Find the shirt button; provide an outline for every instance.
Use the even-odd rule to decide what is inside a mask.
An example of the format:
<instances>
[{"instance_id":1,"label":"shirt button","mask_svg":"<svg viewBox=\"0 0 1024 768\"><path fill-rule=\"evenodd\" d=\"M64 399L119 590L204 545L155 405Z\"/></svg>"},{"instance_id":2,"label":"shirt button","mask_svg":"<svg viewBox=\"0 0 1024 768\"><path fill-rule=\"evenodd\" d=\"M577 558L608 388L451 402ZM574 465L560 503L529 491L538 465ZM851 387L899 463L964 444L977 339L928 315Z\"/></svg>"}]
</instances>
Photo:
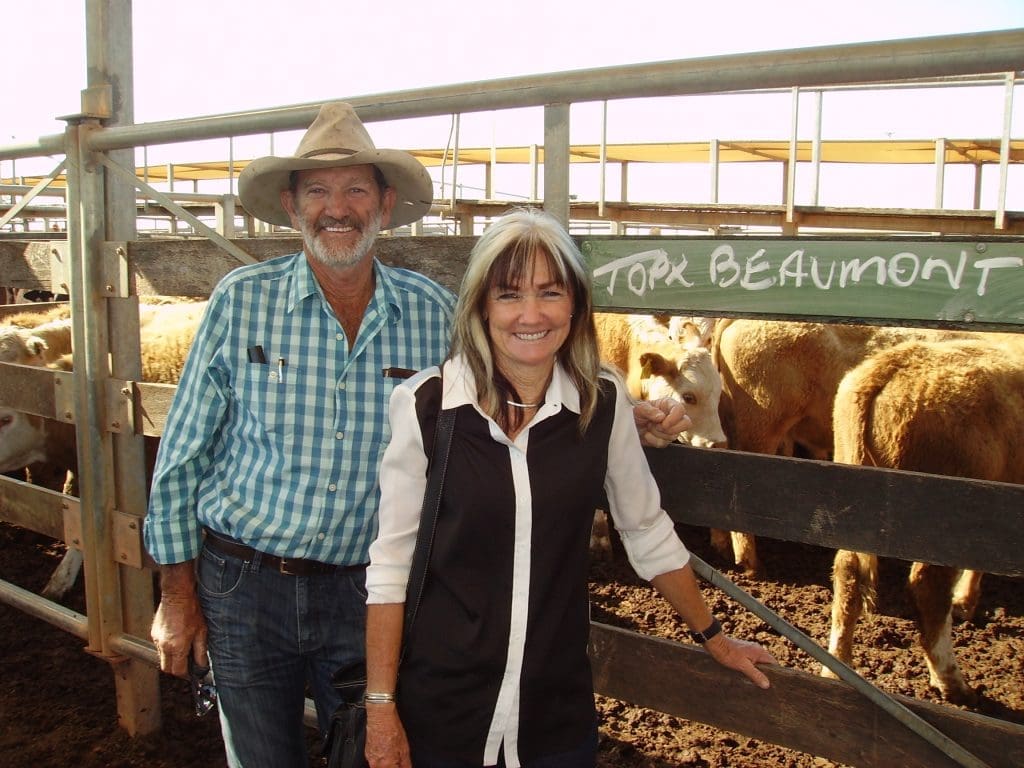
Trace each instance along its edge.
<instances>
[{"instance_id":1,"label":"shirt button","mask_svg":"<svg viewBox=\"0 0 1024 768\"><path fill-rule=\"evenodd\" d=\"M317 535L317 540L321 541L325 540L326 536L326 534L322 532Z\"/></svg>"},{"instance_id":2,"label":"shirt button","mask_svg":"<svg viewBox=\"0 0 1024 768\"><path fill-rule=\"evenodd\" d=\"M338 431L337 433L336 431L336 439L340 440L344 438L344 434L342 431Z\"/></svg>"},{"instance_id":3,"label":"shirt button","mask_svg":"<svg viewBox=\"0 0 1024 768\"><path fill-rule=\"evenodd\" d=\"M340 341L344 339L344 335L341 333L336 333L336 340L338 340Z\"/></svg>"},{"instance_id":4,"label":"shirt button","mask_svg":"<svg viewBox=\"0 0 1024 768\"><path fill-rule=\"evenodd\" d=\"M328 486L329 491L336 491L337 487L335 483L334 485L333 483Z\"/></svg>"},{"instance_id":5,"label":"shirt button","mask_svg":"<svg viewBox=\"0 0 1024 768\"><path fill-rule=\"evenodd\" d=\"M345 390L346 388L346 382L342 381L343 382L339 382L338 387L339 390Z\"/></svg>"}]
</instances>

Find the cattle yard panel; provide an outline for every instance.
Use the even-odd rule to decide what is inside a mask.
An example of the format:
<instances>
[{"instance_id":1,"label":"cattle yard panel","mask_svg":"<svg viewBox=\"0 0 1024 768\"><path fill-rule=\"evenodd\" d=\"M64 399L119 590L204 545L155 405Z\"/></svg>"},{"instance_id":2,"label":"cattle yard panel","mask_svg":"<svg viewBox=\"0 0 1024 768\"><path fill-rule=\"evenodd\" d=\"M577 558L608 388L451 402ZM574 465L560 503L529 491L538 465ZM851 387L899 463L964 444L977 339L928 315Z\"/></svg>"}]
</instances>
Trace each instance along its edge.
<instances>
[{"instance_id":1,"label":"cattle yard panel","mask_svg":"<svg viewBox=\"0 0 1024 768\"><path fill-rule=\"evenodd\" d=\"M94 79L107 74L118 40L100 25L101 34L90 36L103 50L90 50L90 86L83 94L83 114L70 118L65 136L43 137L33 145L0 151L0 158L31 157L54 150L68 155L70 227L66 244L32 242L18 252L0 247L0 269L14 280L71 292L76 351L72 416L77 424L82 487L79 523L87 569L87 631L90 649L118 667L118 710L123 725L134 734L159 727L153 652L146 640L154 606L150 570L117 560L119 526L140 520L145 505L139 501L141 440L148 410L157 411L157 399L144 399L150 389L134 382L139 367L137 297L151 292L202 296L238 260L190 243L196 255L181 259L157 254L181 243L137 244L115 222L134 206L110 204L123 189L103 175L104 167L113 170L110 152L141 145L305 128L319 105L136 126L115 124L132 118L112 111L130 100L130 94L112 93L117 77ZM366 121L543 105L551 150L567 147L568 103L589 100L877 81L1015 70L1024 51L1024 29L1003 32L740 56L549 75L500 82L491 89L451 87L350 99ZM841 685L789 670L768 670L787 695L788 723L778 725L775 743L807 749L803 724L823 720L821 690L842 691ZM436 238L431 242L382 239L381 253L438 278L456 288L462 265L451 254L465 254L472 242L461 237L455 244ZM595 627L598 690L627 694L631 677L623 658L670 644ZM995 764L1019 764L1024 727L970 717L964 742ZM732 674L708 666L710 691L691 716L744 734L750 731L750 711L722 711L720 691L739 682ZM890 722L862 733L844 729L854 742L841 750L822 740L820 754L858 755L859 765L884 765L872 743ZM128 0L88 0L87 15L91 25L108 15L131 20ZM925 743L896 734L891 741L907 740L905 764L942 765ZM662 693L664 676L635 678L646 683L633 694L654 702ZM276 254L288 250L280 240L246 240L244 250ZM118 409L118 396L133 398L133 425L110 417ZM566 218L569 209L566 199L548 199L544 206ZM16 603L26 597L0 583L0 598ZM563 178L551 179L548 189L566 198L568 185ZM708 662L700 653L687 649L687 665ZM0 495L15 498L11 490L14 481L0 483ZM834 709L836 722L845 722L843 703ZM45 600L31 600L31 609L45 612ZM997 740L990 750L973 733ZM761 311L786 315L784 307L761 307ZM551 168L568 173L558 161Z\"/></svg>"},{"instance_id":2,"label":"cattle yard panel","mask_svg":"<svg viewBox=\"0 0 1024 768\"><path fill-rule=\"evenodd\" d=\"M848 547L903 559L919 559L1011 575L1023 574L1019 553L1008 546L1024 522L1024 487L735 452L707 451L681 446L647 452L663 494L664 505L679 522L740 530L781 539L831 547ZM771 670L774 688L785 702L786 718L761 718L753 725L748 716L720 708L721 697L702 696L702 689L718 691L737 682L695 650L595 624L592 648L598 692L779 744L859 765L953 765L884 717L868 717L862 710L872 705L842 683L791 670ZM133 291L203 295L233 266L205 241L128 242L127 280ZM453 288L457 285L474 238L383 238L379 256L388 263L417 269ZM1024 729L997 720L937 707L940 717L918 701L907 705L956 738L978 756L1019 755L1024 748ZM17 501L19 510L12 522L53 535L53 508L64 497L9 480L0 482L0 493L5 505ZM55 416L55 405L31 404L48 387L24 384L63 374L12 365L11 383L0 389L0 403ZM174 386L133 382L137 431L159 436ZM832 708L844 729L824 737L793 726L825 708ZM261 259L299 248L295 238L239 241ZM51 524L33 524L24 509L32 494L47 495ZM0 270L7 259L21 258L13 244L0 244ZM641 675L624 659L649 657L653 664ZM667 693L662 681L676 677L688 679L683 688ZM32 281L46 285L48 261L40 261ZM948 510L976 509L969 523ZM114 646L128 645L132 635L116 635ZM19 244L21 249L35 250L40 244ZM640 248L649 239L632 241ZM205 268L188 271L197 262Z\"/></svg>"}]
</instances>

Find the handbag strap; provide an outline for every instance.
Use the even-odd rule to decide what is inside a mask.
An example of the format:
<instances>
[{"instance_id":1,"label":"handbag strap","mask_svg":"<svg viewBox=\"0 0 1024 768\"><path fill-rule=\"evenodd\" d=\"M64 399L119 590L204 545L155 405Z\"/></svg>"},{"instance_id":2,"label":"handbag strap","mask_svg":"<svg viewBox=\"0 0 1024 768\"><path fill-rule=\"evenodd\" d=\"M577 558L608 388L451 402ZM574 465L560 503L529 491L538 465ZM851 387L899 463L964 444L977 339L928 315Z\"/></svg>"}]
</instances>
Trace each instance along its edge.
<instances>
[{"instance_id":1,"label":"handbag strap","mask_svg":"<svg viewBox=\"0 0 1024 768\"><path fill-rule=\"evenodd\" d=\"M414 620L422 596L427 566L436 528L441 495L447 466L456 413L455 409L442 409L439 414L435 432L433 450L421 512L421 518L411 568L407 592L403 635L407 636Z\"/></svg>"}]
</instances>

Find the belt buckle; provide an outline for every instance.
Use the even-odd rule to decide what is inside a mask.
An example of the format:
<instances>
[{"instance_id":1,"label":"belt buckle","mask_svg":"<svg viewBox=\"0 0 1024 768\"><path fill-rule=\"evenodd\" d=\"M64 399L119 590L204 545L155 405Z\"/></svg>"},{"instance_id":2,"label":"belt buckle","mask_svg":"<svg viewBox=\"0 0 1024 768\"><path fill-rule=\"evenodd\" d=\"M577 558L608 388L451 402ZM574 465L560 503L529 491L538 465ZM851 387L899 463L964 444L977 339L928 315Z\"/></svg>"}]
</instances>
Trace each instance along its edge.
<instances>
[{"instance_id":1,"label":"belt buckle","mask_svg":"<svg viewBox=\"0 0 1024 768\"><path fill-rule=\"evenodd\" d=\"M278 569L281 574L288 575L301 575L291 569L291 563L294 559L293 558L281 557L278 565Z\"/></svg>"}]
</instances>

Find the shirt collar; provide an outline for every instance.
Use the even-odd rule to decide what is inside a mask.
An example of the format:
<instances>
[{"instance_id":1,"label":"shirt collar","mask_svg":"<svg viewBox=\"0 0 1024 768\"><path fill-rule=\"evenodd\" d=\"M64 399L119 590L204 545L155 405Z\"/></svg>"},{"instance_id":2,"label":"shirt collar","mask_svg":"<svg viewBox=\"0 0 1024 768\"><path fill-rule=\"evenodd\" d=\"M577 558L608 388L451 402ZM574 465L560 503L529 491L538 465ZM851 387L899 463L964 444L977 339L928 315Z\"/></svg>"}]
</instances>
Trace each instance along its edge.
<instances>
[{"instance_id":1,"label":"shirt collar","mask_svg":"<svg viewBox=\"0 0 1024 768\"><path fill-rule=\"evenodd\" d=\"M450 409L468 404L477 405L477 390L471 371L463 356L459 355L445 362L443 369L443 383L442 408ZM556 410L564 407L579 415L580 405L579 393L559 361L555 361L552 380L545 394L545 406L555 406Z\"/></svg>"},{"instance_id":2,"label":"shirt collar","mask_svg":"<svg viewBox=\"0 0 1024 768\"><path fill-rule=\"evenodd\" d=\"M320 286L308 262L308 258L304 252L300 252L296 255L293 267L287 309L292 312L298 303L312 296L319 296L323 306L327 309L327 303ZM392 322L398 322L401 318L401 307L396 297L397 293L391 274L377 259L373 257L373 267L375 275L375 287L371 304L387 308L388 319Z\"/></svg>"},{"instance_id":3,"label":"shirt collar","mask_svg":"<svg viewBox=\"0 0 1024 768\"><path fill-rule=\"evenodd\" d=\"M291 278L291 283L289 291L287 311L292 312L301 301L311 296L319 295L323 301L322 292L308 262L308 257L301 251L295 255Z\"/></svg>"},{"instance_id":4,"label":"shirt collar","mask_svg":"<svg viewBox=\"0 0 1024 768\"><path fill-rule=\"evenodd\" d=\"M374 301L377 305L386 309L388 320L395 324L402 319L402 307L391 271L374 257L373 264L375 275L375 288Z\"/></svg>"}]
</instances>

